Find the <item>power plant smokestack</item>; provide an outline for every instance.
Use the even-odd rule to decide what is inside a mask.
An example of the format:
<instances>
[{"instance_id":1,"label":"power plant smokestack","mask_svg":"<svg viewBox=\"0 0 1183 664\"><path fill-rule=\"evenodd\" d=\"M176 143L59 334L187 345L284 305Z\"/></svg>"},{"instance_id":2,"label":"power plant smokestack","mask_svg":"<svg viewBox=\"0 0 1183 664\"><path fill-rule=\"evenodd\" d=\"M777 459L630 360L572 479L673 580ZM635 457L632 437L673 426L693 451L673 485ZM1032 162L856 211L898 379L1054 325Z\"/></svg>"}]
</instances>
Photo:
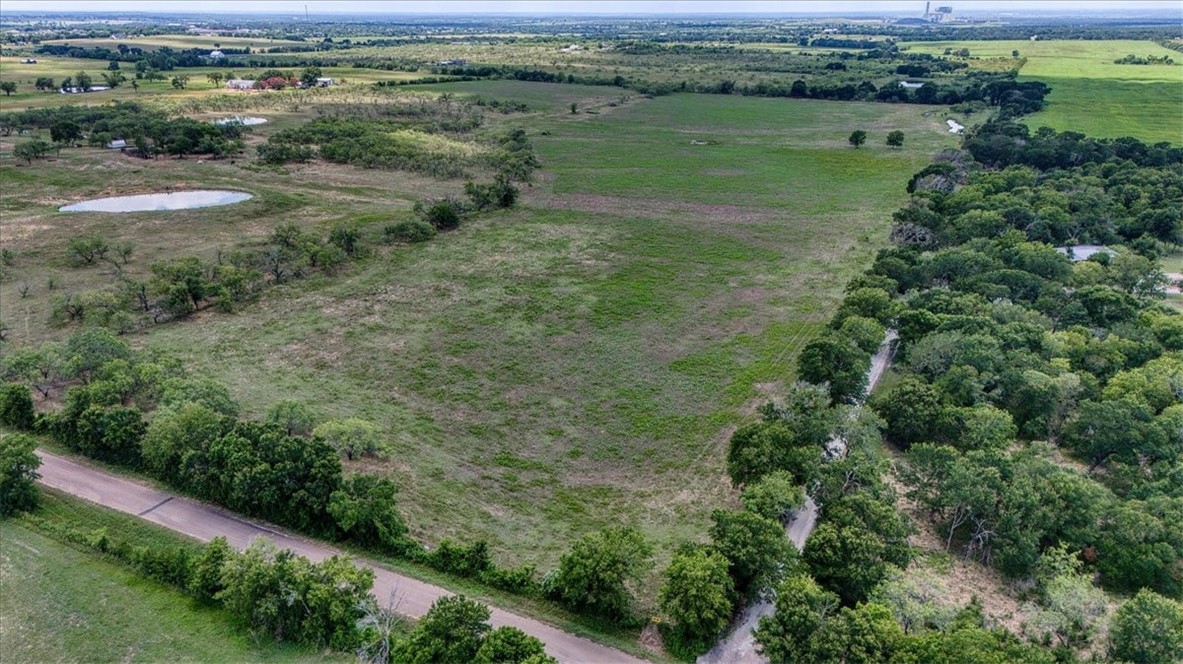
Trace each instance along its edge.
<instances>
[{"instance_id":1,"label":"power plant smokestack","mask_svg":"<svg viewBox=\"0 0 1183 664\"><path fill-rule=\"evenodd\" d=\"M931 3L930 0L926 3L925 13L925 17L928 17L930 14L930 7Z\"/></svg>"}]
</instances>

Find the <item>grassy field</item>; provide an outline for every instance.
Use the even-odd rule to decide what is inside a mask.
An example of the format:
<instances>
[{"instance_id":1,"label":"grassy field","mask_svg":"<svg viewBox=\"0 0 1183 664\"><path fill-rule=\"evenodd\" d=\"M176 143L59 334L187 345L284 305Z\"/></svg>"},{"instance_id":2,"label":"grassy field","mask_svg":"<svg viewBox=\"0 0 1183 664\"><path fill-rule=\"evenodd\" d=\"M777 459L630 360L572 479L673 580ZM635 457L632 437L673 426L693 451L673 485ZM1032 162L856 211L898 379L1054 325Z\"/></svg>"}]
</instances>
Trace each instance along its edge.
<instances>
[{"instance_id":1,"label":"grassy field","mask_svg":"<svg viewBox=\"0 0 1183 664\"><path fill-rule=\"evenodd\" d=\"M417 538L488 538L501 561L552 565L575 537L591 529L623 522L640 526L658 543L662 558L681 540L702 537L710 510L734 500L721 463L728 434L758 401L776 396L791 377L794 355L830 316L847 279L863 267L881 244L908 177L936 150L956 144L939 115L914 106L702 96L619 99L600 88L507 82L438 85L454 94L524 100L543 111L527 117L491 115L490 122L528 126L545 167L517 210L490 215L424 246L380 249L341 276L299 282L273 291L235 316L207 313L190 322L154 328L132 342L177 354L193 367L226 382L252 416L283 398L303 399L324 418L354 415L378 422L395 448L390 459L351 463L358 469L395 477L404 488L400 503ZM70 237L87 231L139 243L132 271L143 274L151 261L181 252L212 256L217 248L255 241L283 220L322 230L339 221L358 223L371 243L384 223L407 217L413 199L460 190L460 182L318 164L277 172L191 159L144 162L100 150L64 150L61 161L0 167L0 184L21 194L4 197L5 242L20 254L10 279L0 286L0 311L16 344L68 333L46 326L49 274L61 290L110 281L100 270L66 268L63 248ZM55 205L97 194L160 189L164 184L248 189L257 198L239 206L160 215L58 215ZM856 151L845 140L856 127L869 131L868 145ZM903 150L882 145L892 128L907 133ZM261 135L299 119L296 113L261 128ZM26 299L15 290L24 279L33 285ZM569 102L592 112L569 113Z\"/></svg>"},{"instance_id":2,"label":"grassy field","mask_svg":"<svg viewBox=\"0 0 1183 664\"><path fill-rule=\"evenodd\" d=\"M347 662L351 657L321 654L252 637L223 611L200 606L177 590L143 578L124 567L89 552L80 551L38 531L37 527L23 519L0 521L0 649L6 662L235 662ZM66 511L65 521L76 521L75 509L84 504L49 495L40 515L55 521L55 513ZM90 528L107 527L111 533L119 532L120 522L101 518L87 523ZM81 508L90 516L96 516L94 509Z\"/></svg>"},{"instance_id":3,"label":"grassy field","mask_svg":"<svg viewBox=\"0 0 1183 664\"><path fill-rule=\"evenodd\" d=\"M1044 81L1053 89L1045 109L1024 119L1032 127L1045 126L1105 137L1133 136L1148 141L1168 141L1178 144L1183 141L1183 55L1149 41L1119 40L1080 40L1074 41L972 41L911 43L906 45L912 51L939 55L947 48L969 48L972 58L1010 58L1012 50L1018 50L1027 61L1020 72L1020 78ZM1177 62L1173 65L1116 65L1113 61L1128 54L1170 56Z\"/></svg>"}]
</instances>

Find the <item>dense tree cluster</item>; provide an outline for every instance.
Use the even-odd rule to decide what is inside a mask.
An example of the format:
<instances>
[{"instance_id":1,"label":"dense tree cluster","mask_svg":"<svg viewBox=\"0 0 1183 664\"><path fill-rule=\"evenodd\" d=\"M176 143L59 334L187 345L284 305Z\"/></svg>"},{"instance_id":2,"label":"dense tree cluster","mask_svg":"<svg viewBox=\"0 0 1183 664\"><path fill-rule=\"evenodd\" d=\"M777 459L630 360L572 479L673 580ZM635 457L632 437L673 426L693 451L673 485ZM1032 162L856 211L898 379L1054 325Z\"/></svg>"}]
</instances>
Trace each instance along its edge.
<instances>
[{"instance_id":1,"label":"dense tree cluster","mask_svg":"<svg viewBox=\"0 0 1183 664\"><path fill-rule=\"evenodd\" d=\"M372 477L348 477L343 474L338 450L322 438L301 436L273 420L261 423L237 420L238 407L222 384L192 376L176 361L137 353L105 329L87 329L72 336L64 345L51 344L5 356L4 369L8 378L38 381L38 390L65 389L60 410L37 417L36 430L51 434L73 450L90 457L146 471L185 492L247 514L319 535L354 539L357 543L396 553L412 549L405 537L406 529L395 507L396 487L390 480ZM18 385L5 388L6 404L25 400L6 395L28 389Z\"/></svg>"},{"instance_id":2,"label":"dense tree cluster","mask_svg":"<svg viewBox=\"0 0 1183 664\"><path fill-rule=\"evenodd\" d=\"M993 121L965 140L969 153L943 154L908 185L914 199L896 215L896 248L882 251L869 272L853 280L828 330L801 353L798 375L824 388L823 403L859 402L869 355L890 328L898 331L897 380L871 404L883 421L869 425L871 439L881 425L890 440L908 451L901 472L910 498L929 513L948 547L1035 585L1024 611L1024 633L1038 643L1059 646L1056 652L1023 644L1006 631L990 631L973 605L954 618L921 586L904 586L910 526L897 513L872 446L850 446L826 464L811 454L812 479L801 477L820 510L819 522L801 556L809 575L790 576L777 590L777 613L762 620L757 639L772 661L962 661L1057 662L1096 637L1109 614L1109 602L1094 580L1115 591L1141 593L1115 614L1109 654L1130 661L1168 661L1181 632L1177 599L1183 592L1183 497L1178 476L1183 465L1183 411L1183 316L1157 302L1166 283L1154 257L1180 243L1183 153L1166 145L1147 146L1132 139L1108 141ZM736 431L727 460L734 482L751 482L770 470L792 476L802 466L790 455L826 439L825 428L804 420L779 428L769 407L763 421ZM1075 262L1051 243L1111 245L1089 259ZM805 411L816 414L849 407L812 404ZM1062 452L1080 459L1082 466L1063 463Z\"/></svg>"},{"instance_id":3,"label":"dense tree cluster","mask_svg":"<svg viewBox=\"0 0 1183 664\"><path fill-rule=\"evenodd\" d=\"M404 118L397 120L378 120L334 117L320 118L302 126L277 132L257 148L260 159L270 163L304 162L316 157L335 163L344 163L360 167L404 170L448 178L464 177L470 169L483 167L495 169L501 187L496 190L477 190L470 192L479 209L512 206L516 191L507 199L508 185L515 181L529 181L532 173L540 165L523 130L510 131L499 136L494 145L482 147L474 144L471 149L463 148L442 135L471 133L480 123L480 113L469 113L448 103L444 104L428 104L403 109Z\"/></svg>"},{"instance_id":4,"label":"dense tree cluster","mask_svg":"<svg viewBox=\"0 0 1183 664\"><path fill-rule=\"evenodd\" d=\"M63 145L73 145L85 139L90 145L102 147L117 139L123 140L142 157L151 158L161 155L172 155L180 158L192 154L210 155L215 158L225 157L240 153L244 145L242 140L243 126L238 124L217 124L168 115L135 102L117 102L100 106L68 105L26 110L0 116L0 123L22 130L48 130L54 142Z\"/></svg>"},{"instance_id":5,"label":"dense tree cluster","mask_svg":"<svg viewBox=\"0 0 1183 664\"><path fill-rule=\"evenodd\" d=\"M1180 393L1173 387L1183 376L1183 317L1156 302L1166 281L1152 257L1180 242L1183 204L1183 152L1164 146L1146 146L1132 139L1106 141L1042 130L1031 135L1020 125L993 123L965 141L980 167L942 162L913 184L939 174L954 187L914 187L914 200L896 215L898 248L883 251L863 281L891 299L900 342L896 365L905 377L874 403L893 441L909 450L911 493L947 532L947 544L1019 578L1032 573L1042 551L1062 541L1085 557L1107 587L1131 592L1145 586L1172 597L1183 592L1178 560L1183 557L1183 504L1178 479L1183 462ZM1048 243L1107 243L1111 249L1075 263ZM1057 463L1048 442L1084 463L1087 474ZM1005 143L1020 151L1003 158L997 148ZM1047 441L1015 449L1014 440Z\"/></svg>"}]
</instances>

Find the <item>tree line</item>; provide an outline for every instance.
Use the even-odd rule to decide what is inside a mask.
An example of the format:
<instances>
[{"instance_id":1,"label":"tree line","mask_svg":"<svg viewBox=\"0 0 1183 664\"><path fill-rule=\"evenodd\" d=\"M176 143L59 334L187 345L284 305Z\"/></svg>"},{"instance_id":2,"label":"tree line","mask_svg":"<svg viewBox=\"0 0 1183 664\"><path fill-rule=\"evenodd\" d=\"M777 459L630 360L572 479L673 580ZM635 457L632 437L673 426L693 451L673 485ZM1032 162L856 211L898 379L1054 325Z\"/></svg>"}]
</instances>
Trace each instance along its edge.
<instances>
[{"instance_id":1,"label":"tree line","mask_svg":"<svg viewBox=\"0 0 1183 664\"><path fill-rule=\"evenodd\" d=\"M126 141L127 147L143 158L154 158L160 155L171 155L180 158L192 154L204 154L216 158L225 158L242 152L244 148L243 135L246 128L236 123L218 124L171 116L136 102L117 102L101 106L71 105L28 110L0 115L0 124L5 132L48 131L54 145L69 147L85 142L91 146L102 147L117 139Z\"/></svg>"}]
</instances>

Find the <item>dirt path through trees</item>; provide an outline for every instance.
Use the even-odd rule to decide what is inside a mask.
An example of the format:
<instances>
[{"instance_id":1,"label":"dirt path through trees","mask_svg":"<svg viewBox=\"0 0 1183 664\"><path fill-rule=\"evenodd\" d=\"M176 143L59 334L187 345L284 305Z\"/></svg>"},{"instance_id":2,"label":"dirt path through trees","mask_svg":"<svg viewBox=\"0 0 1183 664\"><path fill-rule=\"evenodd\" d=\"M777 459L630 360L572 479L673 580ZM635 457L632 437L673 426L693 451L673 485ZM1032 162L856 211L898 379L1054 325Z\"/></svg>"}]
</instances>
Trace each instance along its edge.
<instances>
[{"instance_id":1,"label":"dirt path through trees","mask_svg":"<svg viewBox=\"0 0 1183 664\"><path fill-rule=\"evenodd\" d=\"M774 612L774 604L770 598L748 604L730 633L716 644L711 650L697 659L697 664L766 664L768 660L758 653L753 632L758 627L759 619ZM786 525L786 534L800 552L816 524L817 507L812 498L807 496L803 506ZM867 376L867 394L871 392L889 368L897 337L894 331L890 331L873 358Z\"/></svg>"}]
</instances>

